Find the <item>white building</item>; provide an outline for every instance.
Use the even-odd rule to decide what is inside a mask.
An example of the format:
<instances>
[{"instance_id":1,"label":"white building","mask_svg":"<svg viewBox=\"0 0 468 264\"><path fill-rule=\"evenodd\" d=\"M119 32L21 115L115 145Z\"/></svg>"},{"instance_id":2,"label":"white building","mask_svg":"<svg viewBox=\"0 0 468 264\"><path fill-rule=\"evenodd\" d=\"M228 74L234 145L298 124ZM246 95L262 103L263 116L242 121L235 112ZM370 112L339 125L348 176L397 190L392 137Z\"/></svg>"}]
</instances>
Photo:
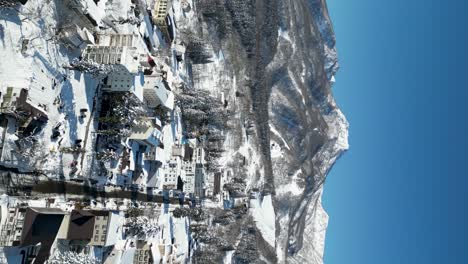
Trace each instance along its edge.
<instances>
[{"instance_id":1,"label":"white building","mask_svg":"<svg viewBox=\"0 0 468 264\"><path fill-rule=\"evenodd\" d=\"M205 173L204 169L205 159L205 153L203 148L198 144L196 139L191 139L185 149L190 148L191 150L191 155L184 155L185 157L182 168L184 172L184 192L188 194L193 194L196 196L200 197L204 196L204 179Z\"/></svg>"},{"instance_id":2,"label":"white building","mask_svg":"<svg viewBox=\"0 0 468 264\"><path fill-rule=\"evenodd\" d=\"M163 169L164 173L162 181L163 188L166 189L176 189L177 187L178 176L183 176L182 163L182 162L181 158L177 156L173 156L169 161L168 163L164 164Z\"/></svg>"},{"instance_id":3,"label":"white building","mask_svg":"<svg viewBox=\"0 0 468 264\"><path fill-rule=\"evenodd\" d=\"M123 47L138 47L140 39L138 35L134 34L102 34L98 36L97 44L100 46Z\"/></svg>"},{"instance_id":4,"label":"white building","mask_svg":"<svg viewBox=\"0 0 468 264\"><path fill-rule=\"evenodd\" d=\"M183 188L183 191L188 194L192 194L195 193L196 178L195 177L195 163L192 161L184 161L183 164L183 169L185 172L185 176Z\"/></svg>"},{"instance_id":5,"label":"white building","mask_svg":"<svg viewBox=\"0 0 468 264\"><path fill-rule=\"evenodd\" d=\"M97 44L88 46L83 54L83 60L95 62L99 64L112 65L112 72L105 80L106 84L105 89L116 92L134 92L138 98L142 99L142 90L143 84L143 77L142 73L145 68L150 68L154 66L153 60L144 49L141 37L135 34L104 34L97 38Z\"/></svg>"},{"instance_id":6,"label":"white building","mask_svg":"<svg viewBox=\"0 0 468 264\"><path fill-rule=\"evenodd\" d=\"M170 89L168 85L161 76L155 75L145 75L143 90L143 98L147 105L152 108L156 107L161 106L169 110L174 110L174 95Z\"/></svg>"},{"instance_id":7,"label":"white building","mask_svg":"<svg viewBox=\"0 0 468 264\"><path fill-rule=\"evenodd\" d=\"M62 41L72 47L77 48L83 49L88 45L93 45L95 41L93 35L89 30L85 28L81 29L76 25L75 25L62 31L61 37Z\"/></svg>"},{"instance_id":8,"label":"white building","mask_svg":"<svg viewBox=\"0 0 468 264\"><path fill-rule=\"evenodd\" d=\"M131 74L136 74L142 70L142 66L140 65L140 61L142 58L147 60L147 56L141 55L138 52L137 48L133 47L128 47L92 45L91 45L86 48L82 59L95 62L99 64L118 65L124 66L124 68L115 67L115 71L119 71L123 70Z\"/></svg>"},{"instance_id":9,"label":"white building","mask_svg":"<svg viewBox=\"0 0 468 264\"><path fill-rule=\"evenodd\" d=\"M142 122L132 127L132 133L128 139L133 140L137 142L141 145L148 147L151 149L155 148L160 144L162 135L160 131L159 131L150 124L149 124L145 122Z\"/></svg>"}]
</instances>

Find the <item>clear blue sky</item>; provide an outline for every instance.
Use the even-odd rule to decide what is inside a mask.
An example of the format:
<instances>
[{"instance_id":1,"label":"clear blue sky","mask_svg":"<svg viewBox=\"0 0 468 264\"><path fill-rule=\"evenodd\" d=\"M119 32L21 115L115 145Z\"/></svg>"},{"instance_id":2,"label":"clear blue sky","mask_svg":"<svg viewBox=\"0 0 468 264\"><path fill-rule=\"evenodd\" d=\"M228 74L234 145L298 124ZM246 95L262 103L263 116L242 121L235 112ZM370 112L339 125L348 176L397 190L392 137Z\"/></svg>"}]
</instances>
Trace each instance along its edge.
<instances>
[{"instance_id":1,"label":"clear blue sky","mask_svg":"<svg viewBox=\"0 0 468 264\"><path fill-rule=\"evenodd\" d=\"M329 11L334 24L341 67L334 90L334 96L350 122L349 140L351 148L337 163L329 175L325 185L324 206L330 217L326 243L325 264L468 263L468 110L468 65L468 1L448 0L327 0Z\"/></svg>"}]
</instances>

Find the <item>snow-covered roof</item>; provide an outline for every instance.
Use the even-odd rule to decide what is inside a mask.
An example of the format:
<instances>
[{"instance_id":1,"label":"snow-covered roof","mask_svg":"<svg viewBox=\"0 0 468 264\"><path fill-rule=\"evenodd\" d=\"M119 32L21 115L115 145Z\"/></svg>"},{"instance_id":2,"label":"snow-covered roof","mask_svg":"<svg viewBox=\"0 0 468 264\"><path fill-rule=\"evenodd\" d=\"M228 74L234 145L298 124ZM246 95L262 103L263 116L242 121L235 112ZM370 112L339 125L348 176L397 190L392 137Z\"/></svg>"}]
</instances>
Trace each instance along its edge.
<instances>
[{"instance_id":1,"label":"snow-covered roof","mask_svg":"<svg viewBox=\"0 0 468 264\"><path fill-rule=\"evenodd\" d=\"M120 228L123 222L124 218L116 212L112 212L110 215L110 218L107 230L106 244L105 245L107 246L114 245L121 236L121 228Z\"/></svg>"}]
</instances>

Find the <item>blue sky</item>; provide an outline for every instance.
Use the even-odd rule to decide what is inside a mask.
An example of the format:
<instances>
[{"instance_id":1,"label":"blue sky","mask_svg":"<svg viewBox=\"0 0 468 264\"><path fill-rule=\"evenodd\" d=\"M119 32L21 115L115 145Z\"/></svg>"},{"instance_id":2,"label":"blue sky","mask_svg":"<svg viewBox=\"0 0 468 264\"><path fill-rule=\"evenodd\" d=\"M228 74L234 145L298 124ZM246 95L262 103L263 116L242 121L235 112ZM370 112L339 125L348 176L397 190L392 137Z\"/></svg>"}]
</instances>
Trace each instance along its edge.
<instances>
[{"instance_id":1,"label":"blue sky","mask_svg":"<svg viewBox=\"0 0 468 264\"><path fill-rule=\"evenodd\" d=\"M466 152L468 148L468 101L468 51L468 16L467 1L403 0L327 0L329 11L334 24L341 67L334 90L335 98L350 122L349 140L351 148L337 163L329 175L325 185L324 206L330 217L326 243L325 264L436 263L468 263L468 156Z\"/></svg>"}]
</instances>

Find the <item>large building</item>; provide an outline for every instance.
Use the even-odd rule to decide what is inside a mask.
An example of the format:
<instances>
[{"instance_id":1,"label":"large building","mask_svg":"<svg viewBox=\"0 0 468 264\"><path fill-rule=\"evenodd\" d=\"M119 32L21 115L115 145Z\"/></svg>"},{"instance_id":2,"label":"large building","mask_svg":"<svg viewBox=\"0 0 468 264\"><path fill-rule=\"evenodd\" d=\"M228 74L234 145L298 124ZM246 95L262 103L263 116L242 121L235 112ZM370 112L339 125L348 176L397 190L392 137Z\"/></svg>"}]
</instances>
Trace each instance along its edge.
<instances>
[{"instance_id":1,"label":"large building","mask_svg":"<svg viewBox=\"0 0 468 264\"><path fill-rule=\"evenodd\" d=\"M195 177L195 164L191 161L184 161L183 164L183 168L185 172L185 176L183 188L183 191L188 194L192 194L195 193L195 182L196 184Z\"/></svg>"},{"instance_id":2,"label":"large building","mask_svg":"<svg viewBox=\"0 0 468 264\"><path fill-rule=\"evenodd\" d=\"M205 173L204 169L205 159L204 154L205 156L204 150L198 143L196 139L192 139L182 147L180 147L186 151L183 156L182 169L184 173L182 174L184 183L183 186L183 191L188 194L192 194L199 197L204 197L204 177ZM189 155L185 154L189 151Z\"/></svg>"},{"instance_id":3,"label":"large building","mask_svg":"<svg viewBox=\"0 0 468 264\"><path fill-rule=\"evenodd\" d=\"M140 39L138 35L134 34L102 34L98 36L97 41L97 45L101 46L120 47L137 47L139 43Z\"/></svg>"},{"instance_id":4,"label":"large building","mask_svg":"<svg viewBox=\"0 0 468 264\"><path fill-rule=\"evenodd\" d=\"M105 80L105 84L104 89L116 92L134 92L139 87L143 87L143 77L142 73L145 68L150 68L154 66L154 60L139 47L145 46L141 42L141 37L134 34L106 34L98 36L96 45L89 45L85 50L82 57L86 61L91 61L100 64L111 65L112 71ZM142 97L137 94L138 98Z\"/></svg>"},{"instance_id":5,"label":"large building","mask_svg":"<svg viewBox=\"0 0 468 264\"><path fill-rule=\"evenodd\" d=\"M8 208L8 213L5 217L5 221L1 227L0 236L0 247L11 246L16 246L20 245L21 241L21 237L23 229L25 215L26 213L26 208L20 207L14 207L12 208Z\"/></svg>"},{"instance_id":6,"label":"large building","mask_svg":"<svg viewBox=\"0 0 468 264\"><path fill-rule=\"evenodd\" d=\"M34 247L40 243L40 247L38 251L32 252L32 254L28 255L28 259L34 259L35 263L43 263L49 257L51 247L57 237L64 218L67 213L57 208L42 208L22 207L8 208L8 217L3 222L1 229L0 245L5 247Z\"/></svg>"},{"instance_id":7,"label":"large building","mask_svg":"<svg viewBox=\"0 0 468 264\"><path fill-rule=\"evenodd\" d=\"M180 157L174 156L163 166L163 169L164 175L162 182L163 188L166 189L175 189L177 188L178 178L183 175L180 174L182 174L181 161Z\"/></svg>"},{"instance_id":8,"label":"large building","mask_svg":"<svg viewBox=\"0 0 468 264\"><path fill-rule=\"evenodd\" d=\"M111 46L89 45L85 50L83 56L83 60L91 61L99 64L114 65L121 65L125 67L113 67L114 70L118 72L126 72L133 76L143 69L140 64L140 55L135 47L119 46Z\"/></svg>"},{"instance_id":9,"label":"large building","mask_svg":"<svg viewBox=\"0 0 468 264\"><path fill-rule=\"evenodd\" d=\"M166 41L166 42L171 43L172 41L173 36L172 29L172 21L168 14L170 7L170 1L168 0L156 0L152 14L153 21L157 26L162 33Z\"/></svg>"},{"instance_id":10,"label":"large building","mask_svg":"<svg viewBox=\"0 0 468 264\"><path fill-rule=\"evenodd\" d=\"M93 211L94 216L95 214L94 221L94 225L92 235L92 239L90 243L90 245L99 246L105 246L108 233L107 234L110 221L110 216L111 216L110 212L106 211Z\"/></svg>"}]
</instances>

